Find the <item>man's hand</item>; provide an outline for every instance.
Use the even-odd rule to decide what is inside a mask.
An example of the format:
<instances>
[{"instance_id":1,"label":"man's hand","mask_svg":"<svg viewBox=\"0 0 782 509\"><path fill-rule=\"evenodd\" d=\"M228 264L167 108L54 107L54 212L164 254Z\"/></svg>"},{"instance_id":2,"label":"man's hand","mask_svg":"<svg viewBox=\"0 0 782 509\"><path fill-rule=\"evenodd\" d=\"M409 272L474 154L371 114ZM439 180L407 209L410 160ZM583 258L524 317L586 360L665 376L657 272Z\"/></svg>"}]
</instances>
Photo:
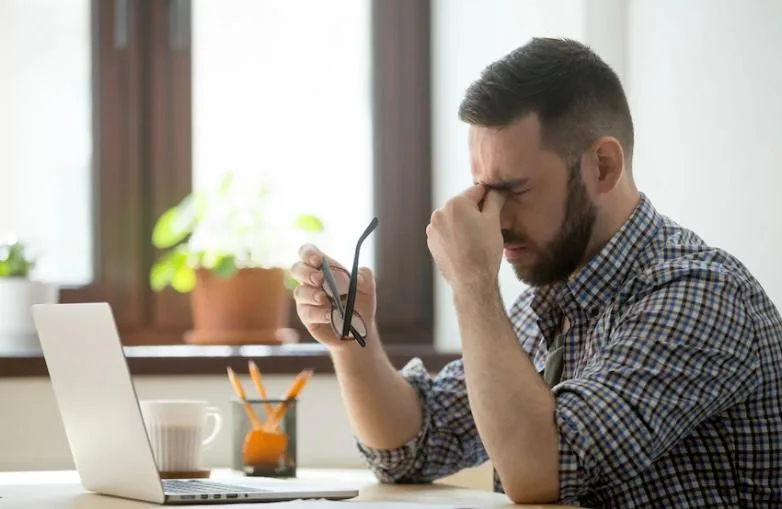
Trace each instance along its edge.
<instances>
[{"instance_id":1,"label":"man's hand","mask_svg":"<svg viewBox=\"0 0 782 509\"><path fill-rule=\"evenodd\" d=\"M299 318L313 337L321 343L332 349L352 347L354 342L342 340L334 331L331 320L332 309L323 287L324 277L320 267L322 258L327 256L313 245L304 245L299 250L300 259L292 267L291 274L300 284L293 293ZM358 277L355 310L363 319L369 332L373 332L375 328L376 296L374 275L368 267L360 267ZM338 291L343 295L347 294L350 276L348 269L331 258L327 257L334 276Z\"/></svg>"},{"instance_id":2,"label":"man's hand","mask_svg":"<svg viewBox=\"0 0 782 509\"><path fill-rule=\"evenodd\" d=\"M428 247L441 273L452 287L470 287L496 281L501 262L503 243L500 222L500 212L506 197L500 192L493 190L488 191L480 185L476 185L446 203L442 208L435 210L427 227Z\"/></svg>"}]
</instances>

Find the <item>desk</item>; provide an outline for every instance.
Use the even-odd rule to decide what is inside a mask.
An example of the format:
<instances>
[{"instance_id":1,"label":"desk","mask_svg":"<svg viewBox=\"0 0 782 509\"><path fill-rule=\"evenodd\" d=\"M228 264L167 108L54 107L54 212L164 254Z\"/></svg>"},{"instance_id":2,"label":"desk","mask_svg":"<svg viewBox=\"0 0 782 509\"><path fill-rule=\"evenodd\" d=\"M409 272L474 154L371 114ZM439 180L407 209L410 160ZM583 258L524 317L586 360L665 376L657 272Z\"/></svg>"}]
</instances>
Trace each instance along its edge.
<instances>
[{"instance_id":1,"label":"desk","mask_svg":"<svg viewBox=\"0 0 782 509\"><path fill-rule=\"evenodd\" d=\"M244 504L184 506L162 506L94 494L85 492L79 482L78 474L74 471L41 472L0 472L0 509L38 509L134 509L172 507L198 507L206 509L213 507L227 507L237 509L263 509L264 503ZM427 504L450 504L454 506L492 509L525 507L530 508L554 508L567 509L563 506L514 506L505 495L486 491L457 488L441 483L426 485L389 485L379 484L368 470L322 469L299 469L299 477L308 480L326 480L333 479L341 483L350 483L359 486L359 496L352 501L413 502ZM226 478L235 475L228 470L215 470L212 479Z\"/></svg>"}]
</instances>

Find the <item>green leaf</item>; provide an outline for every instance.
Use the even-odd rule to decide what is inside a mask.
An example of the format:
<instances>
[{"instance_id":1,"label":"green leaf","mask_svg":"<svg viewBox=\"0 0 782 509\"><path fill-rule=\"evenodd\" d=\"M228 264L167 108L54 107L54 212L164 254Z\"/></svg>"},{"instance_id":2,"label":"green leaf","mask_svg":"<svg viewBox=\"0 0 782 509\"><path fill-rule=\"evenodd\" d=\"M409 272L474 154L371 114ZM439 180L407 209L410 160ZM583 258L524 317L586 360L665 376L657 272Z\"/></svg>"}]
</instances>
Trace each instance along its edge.
<instances>
[{"instance_id":1,"label":"green leaf","mask_svg":"<svg viewBox=\"0 0 782 509\"><path fill-rule=\"evenodd\" d=\"M324 228L323 224L319 218L314 215L308 214L304 214L297 217L294 223L296 228L309 232L322 232Z\"/></svg>"},{"instance_id":2,"label":"green leaf","mask_svg":"<svg viewBox=\"0 0 782 509\"><path fill-rule=\"evenodd\" d=\"M177 205L165 211L157 221L153 230L152 238L152 242L155 247L159 249L167 249L183 241L192 231L197 219L198 213L198 209L196 201L193 195L189 195Z\"/></svg>"},{"instance_id":3,"label":"green leaf","mask_svg":"<svg viewBox=\"0 0 782 509\"><path fill-rule=\"evenodd\" d=\"M0 277L20 277L24 278L28 277L35 264L35 260L27 255L25 245L19 242L5 243L0 244Z\"/></svg>"},{"instance_id":4,"label":"green leaf","mask_svg":"<svg viewBox=\"0 0 782 509\"><path fill-rule=\"evenodd\" d=\"M292 291L299 286L299 281L294 278L289 270L286 270L284 274L284 283L287 289Z\"/></svg>"},{"instance_id":5,"label":"green leaf","mask_svg":"<svg viewBox=\"0 0 782 509\"><path fill-rule=\"evenodd\" d=\"M169 251L160 257L156 263L152 267L150 271L150 285L153 291L157 292L161 291L170 284L180 262L175 251Z\"/></svg>"},{"instance_id":6,"label":"green leaf","mask_svg":"<svg viewBox=\"0 0 782 509\"><path fill-rule=\"evenodd\" d=\"M188 268L189 255L187 249L183 246L179 246L177 249L169 251L162 255L153 266L150 272L150 285L153 291L159 292L169 285L174 285L174 280L178 272L183 271L183 267Z\"/></svg>"},{"instance_id":7,"label":"green leaf","mask_svg":"<svg viewBox=\"0 0 782 509\"><path fill-rule=\"evenodd\" d=\"M194 288L196 281L196 274L193 268L185 264L184 264L176 268L171 281L172 288L178 292L183 293L188 293Z\"/></svg>"},{"instance_id":8,"label":"green leaf","mask_svg":"<svg viewBox=\"0 0 782 509\"><path fill-rule=\"evenodd\" d=\"M236 274L238 270L234 256L222 256L218 261L214 267L212 268L212 272L219 277L224 278L228 278Z\"/></svg>"},{"instance_id":9,"label":"green leaf","mask_svg":"<svg viewBox=\"0 0 782 509\"><path fill-rule=\"evenodd\" d=\"M175 270L171 263L167 263L163 261L159 261L152 266L150 273L150 286L154 292L161 292L166 286L170 284Z\"/></svg>"},{"instance_id":10,"label":"green leaf","mask_svg":"<svg viewBox=\"0 0 782 509\"><path fill-rule=\"evenodd\" d=\"M233 171L229 171L224 175L222 180L218 188L218 192L219 196L225 196L230 189L233 184L234 179L234 175Z\"/></svg>"}]
</instances>

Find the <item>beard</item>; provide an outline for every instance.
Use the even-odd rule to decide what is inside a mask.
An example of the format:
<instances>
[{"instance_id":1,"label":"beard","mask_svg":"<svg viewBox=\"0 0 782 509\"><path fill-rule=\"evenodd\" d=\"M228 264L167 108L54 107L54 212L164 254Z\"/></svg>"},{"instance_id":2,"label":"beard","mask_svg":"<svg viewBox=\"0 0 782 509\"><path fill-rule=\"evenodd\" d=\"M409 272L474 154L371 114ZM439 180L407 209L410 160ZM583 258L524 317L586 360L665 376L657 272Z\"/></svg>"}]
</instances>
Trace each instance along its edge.
<instances>
[{"instance_id":1,"label":"beard","mask_svg":"<svg viewBox=\"0 0 782 509\"><path fill-rule=\"evenodd\" d=\"M583 260L591 237L597 213L596 208L590 199L585 186L581 179L580 164L570 170L564 219L562 225L554 238L542 248L538 250L538 258L530 265L513 264L513 269L519 280L533 287L544 286L564 281L577 269ZM524 243L525 239L508 230L502 230L505 243Z\"/></svg>"}]
</instances>

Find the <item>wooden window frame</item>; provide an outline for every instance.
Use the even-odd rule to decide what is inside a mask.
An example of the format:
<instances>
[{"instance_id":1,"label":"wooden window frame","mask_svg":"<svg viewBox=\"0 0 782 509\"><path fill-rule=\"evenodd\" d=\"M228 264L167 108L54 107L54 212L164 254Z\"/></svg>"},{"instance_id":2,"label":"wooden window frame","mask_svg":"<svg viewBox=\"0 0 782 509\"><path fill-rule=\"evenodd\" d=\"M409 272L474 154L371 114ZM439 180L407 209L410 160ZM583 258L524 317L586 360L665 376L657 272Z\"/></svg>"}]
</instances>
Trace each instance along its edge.
<instances>
[{"instance_id":1,"label":"wooden window frame","mask_svg":"<svg viewBox=\"0 0 782 509\"><path fill-rule=\"evenodd\" d=\"M190 48L191 0L151 2L143 0L92 0L94 177L94 281L85 287L62 289L62 302L106 301L111 304L125 345L178 344L191 322L189 297L169 290L154 294L148 283L148 272L156 253L150 242L153 223L162 211L181 200L191 189L192 166L191 59ZM431 10L429 0L372 0L372 74L373 96L374 186L376 212L383 226L376 231L377 253L378 322L385 345L433 346L433 265L426 246L425 231L431 212L431 132L430 59ZM309 340L291 304L291 325L302 333L303 342Z\"/></svg>"}]
</instances>

